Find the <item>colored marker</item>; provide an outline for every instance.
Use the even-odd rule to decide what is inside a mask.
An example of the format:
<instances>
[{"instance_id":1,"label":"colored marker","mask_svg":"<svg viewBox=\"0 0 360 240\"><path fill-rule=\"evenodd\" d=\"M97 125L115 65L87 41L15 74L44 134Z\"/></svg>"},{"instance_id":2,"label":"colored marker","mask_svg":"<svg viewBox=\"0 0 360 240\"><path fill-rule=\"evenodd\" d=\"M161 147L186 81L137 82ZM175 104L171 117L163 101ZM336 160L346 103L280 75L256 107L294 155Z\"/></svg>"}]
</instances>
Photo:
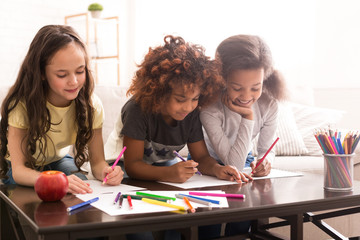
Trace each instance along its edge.
<instances>
[{"instance_id":1,"label":"colored marker","mask_svg":"<svg viewBox=\"0 0 360 240\"><path fill-rule=\"evenodd\" d=\"M182 199L185 197L187 197L189 201L205 205L210 206L213 204L210 202L199 199L194 198L190 196L185 196L182 194L175 194L176 197Z\"/></svg>"},{"instance_id":2,"label":"colored marker","mask_svg":"<svg viewBox=\"0 0 360 240\"><path fill-rule=\"evenodd\" d=\"M122 208L123 200L124 196L122 195L120 195L119 204L119 208Z\"/></svg>"},{"instance_id":3,"label":"colored marker","mask_svg":"<svg viewBox=\"0 0 360 240\"><path fill-rule=\"evenodd\" d=\"M116 196L113 204L116 204L118 201L121 194L121 192L119 192Z\"/></svg>"},{"instance_id":4,"label":"colored marker","mask_svg":"<svg viewBox=\"0 0 360 240\"><path fill-rule=\"evenodd\" d=\"M127 198L130 210L131 209L133 209L132 201L131 196L128 195Z\"/></svg>"},{"instance_id":5,"label":"colored marker","mask_svg":"<svg viewBox=\"0 0 360 240\"><path fill-rule=\"evenodd\" d=\"M186 211L185 207L176 205L163 202L151 199L145 198L143 198L142 201L152 204L163 206L164 206L177 209L180 210Z\"/></svg>"},{"instance_id":6,"label":"colored marker","mask_svg":"<svg viewBox=\"0 0 360 240\"><path fill-rule=\"evenodd\" d=\"M183 199L186 204L189 208L190 212L194 213L195 211L195 210L189 201L187 197L183 197Z\"/></svg>"},{"instance_id":7,"label":"colored marker","mask_svg":"<svg viewBox=\"0 0 360 240\"><path fill-rule=\"evenodd\" d=\"M245 198L245 195L243 194L233 194L219 193L215 193L199 192L189 192L190 195L205 196L223 197L236 198L243 198L241 199Z\"/></svg>"},{"instance_id":8,"label":"colored marker","mask_svg":"<svg viewBox=\"0 0 360 240\"><path fill-rule=\"evenodd\" d=\"M197 197L195 196L183 194L179 194L186 197L190 200L190 198L192 198L205 201L216 204L220 204L220 201L211 199Z\"/></svg>"},{"instance_id":9,"label":"colored marker","mask_svg":"<svg viewBox=\"0 0 360 240\"><path fill-rule=\"evenodd\" d=\"M173 153L179 158L183 161L186 162L187 160L182 157L178 152L174 150ZM200 171L197 171L196 173L201 176L202 175Z\"/></svg>"},{"instance_id":10,"label":"colored marker","mask_svg":"<svg viewBox=\"0 0 360 240\"><path fill-rule=\"evenodd\" d=\"M265 154L257 163L255 167L252 171L251 174L253 174L254 170L261 164L271 150L279 139L279 137L277 137L277 138L270 147Z\"/></svg>"},{"instance_id":11,"label":"colored marker","mask_svg":"<svg viewBox=\"0 0 360 240\"><path fill-rule=\"evenodd\" d=\"M120 153L118 157L114 163L111 168L114 169L121 157L126 149L126 146L124 146L124 147ZM108 172L103 180L102 184L105 184L106 183L108 179L107 178L109 174Z\"/></svg>"},{"instance_id":12,"label":"colored marker","mask_svg":"<svg viewBox=\"0 0 360 240\"><path fill-rule=\"evenodd\" d=\"M83 202L79 204L77 204L73 206L67 208L68 213L69 212L77 209L90 204L99 200L99 197L98 197L91 199L87 201Z\"/></svg>"},{"instance_id":13,"label":"colored marker","mask_svg":"<svg viewBox=\"0 0 360 240\"><path fill-rule=\"evenodd\" d=\"M124 194L124 197L128 197L128 196L132 198L130 199L143 200L141 199L145 197L145 196L136 195L132 195ZM172 201L167 199L161 198L159 198L146 196L147 199L148 198L160 201L167 202Z\"/></svg>"},{"instance_id":14,"label":"colored marker","mask_svg":"<svg viewBox=\"0 0 360 240\"><path fill-rule=\"evenodd\" d=\"M175 201L176 199L176 198L164 196L152 194L141 192L136 192L136 195L140 195L146 197L152 197L164 199L171 200Z\"/></svg>"}]
</instances>

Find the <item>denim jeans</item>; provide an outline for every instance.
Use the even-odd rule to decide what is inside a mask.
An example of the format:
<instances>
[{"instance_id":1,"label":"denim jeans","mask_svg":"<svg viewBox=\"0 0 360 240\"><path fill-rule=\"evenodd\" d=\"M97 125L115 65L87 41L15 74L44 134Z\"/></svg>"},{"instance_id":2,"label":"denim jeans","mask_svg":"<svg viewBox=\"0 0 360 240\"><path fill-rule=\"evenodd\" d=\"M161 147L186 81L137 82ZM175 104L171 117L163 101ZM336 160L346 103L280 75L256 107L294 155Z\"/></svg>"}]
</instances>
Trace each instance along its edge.
<instances>
[{"instance_id":1,"label":"denim jeans","mask_svg":"<svg viewBox=\"0 0 360 240\"><path fill-rule=\"evenodd\" d=\"M74 162L73 156L67 155L65 157L59 160L46 165L44 167L43 171L50 170L55 170L64 172L66 176L73 174L77 176L81 179L83 180L87 180L86 176L83 174L75 171L79 171L78 170ZM8 179L2 179L3 184L16 184L15 180L14 180L12 171L11 162L7 161L9 168L8 172L7 173ZM77 172L76 173L72 173L75 172Z\"/></svg>"},{"instance_id":2,"label":"denim jeans","mask_svg":"<svg viewBox=\"0 0 360 240\"><path fill-rule=\"evenodd\" d=\"M250 151L247 156L246 162L245 163L245 167L250 167L250 165L255 159L253 155L252 157L252 152Z\"/></svg>"}]
</instances>

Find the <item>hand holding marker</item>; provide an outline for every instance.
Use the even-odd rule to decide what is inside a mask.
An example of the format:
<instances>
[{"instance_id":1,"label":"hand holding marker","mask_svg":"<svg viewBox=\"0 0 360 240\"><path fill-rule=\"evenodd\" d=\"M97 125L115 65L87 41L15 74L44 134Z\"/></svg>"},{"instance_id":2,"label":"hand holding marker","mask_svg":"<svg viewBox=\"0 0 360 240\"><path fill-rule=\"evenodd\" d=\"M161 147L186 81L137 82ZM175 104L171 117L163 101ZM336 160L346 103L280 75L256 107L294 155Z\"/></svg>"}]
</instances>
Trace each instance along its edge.
<instances>
[{"instance_id":1,"label":"hand holding marker","mask_svg":"<svg viewBox=\"0 0 360 240\"><path fill-rule=\"evenodd\" d=\"M126 146L124 146L124 147L120 153L118 157L114 163L111 168L114 169L121 157L126 149ZM102 183L103 184L105 184L106 183L108 179L107 179L109 172L105 177Z\"/></svg>"},{"instance_id":2,"label":"hand holding marker","mask_svg":"<svg viewBox=\"0 0 360 240\"><path fill-rule=\"evenodd\" d=\"M185 162L188 161L184 159L178 152L174 150L173 153L179 158L183 161ZM196 173L201 176L202 176L201 172L199 171L196 172Z\"/></svg>"},{"instance_id":3,"label":"hand holding marker","mask_svg":"<svg viewBox=\"0 0 360 240\"><path fill-rule=\"evenodd\" d=\"M279 139L279 137L277 137L277 138L270 147L262 158L259 160L258 161L255 167L252 171L251 174L253 174L254 170L261 164L271 150Z\"/></svg>"}]
</instances>

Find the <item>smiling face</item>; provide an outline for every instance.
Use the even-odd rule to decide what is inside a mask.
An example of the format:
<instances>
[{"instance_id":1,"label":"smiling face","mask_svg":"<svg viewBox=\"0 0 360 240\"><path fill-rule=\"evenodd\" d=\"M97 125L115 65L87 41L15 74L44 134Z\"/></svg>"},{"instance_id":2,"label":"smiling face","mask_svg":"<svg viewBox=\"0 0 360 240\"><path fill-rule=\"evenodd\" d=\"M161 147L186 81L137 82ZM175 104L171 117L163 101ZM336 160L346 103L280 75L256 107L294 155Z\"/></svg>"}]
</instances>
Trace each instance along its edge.
<instances>
[{"instance_id":1,"label":"smiling face","mask_svg":"<svg viewBox=\"0 0 360 240\"><path fill-rule=\"evenodd\" d=\"M85 63L85 56L83 50L80 46L73 42L71 42L65 47L59 50L50 60L48 64L45 68L46 79L49 85L49 91L47 99L52 105L59 107L64 107L70 105L71 101L77 97L79 92L83 86L86 80Z\"/></svg>"},{"instance_id":2,"label":"smiling face","mask_svg":"<svg viewBox=\"0 0 360 240\"><path fill-rule=\"evenodd\" d=\"M200 90L197 86L193 89L186 91L185 92L183 88L179 87L172 90L172 92L167 101L163 105L161 113L165 121L170 125L175 125L176 121L180 121L184 120L186 116L194 110L198 105L200 94Z\"/></svg>"},{"instance_id":3,"label":"smiling face","mask_svg":"<svg viewBox=\"0 0 360 240\"><path fill-rule=\"evenodd\" d=\"M226 85L227 85L227 93L233 104L239 106L249 108L251 107L253 103L257 101L260 97L262 93L262 89L264 76L264 71L261 67L260 69L242 70L237 70L232 72L228 77Z\"/></svg>"}]
</instances>

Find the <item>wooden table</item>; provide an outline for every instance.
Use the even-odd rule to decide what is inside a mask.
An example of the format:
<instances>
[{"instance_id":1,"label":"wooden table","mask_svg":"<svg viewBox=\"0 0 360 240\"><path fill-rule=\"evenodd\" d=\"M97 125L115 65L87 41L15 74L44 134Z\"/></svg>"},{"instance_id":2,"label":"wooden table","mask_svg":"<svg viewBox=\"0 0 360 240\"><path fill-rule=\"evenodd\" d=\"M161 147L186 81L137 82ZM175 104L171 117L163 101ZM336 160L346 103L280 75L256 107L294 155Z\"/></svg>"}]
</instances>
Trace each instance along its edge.
<instances>
[{"instance_id":1,"label":"wooden table","mask_svg":"<svg viewBox=\"0 0 360 240\"><path fill-rule=\"evenodd\" d=\"M277 226L287 224L291 225L291 239L303 239L303 222L311 221L337 240L342 238L321 223L321 219L340 215L344 215L359 212L360 194L360 182L355 180L353 192L328 192L323 189L323 175L305 174L300 177L279 178L256 180L246 184L238 184L214 187L199 188L195 190L222 190L228 193L239 193L247 195L245 200L228 198L229 208L198 208L196 213L180 214L168 212L111 216L91 206L77 213L69 215L66 211L66 207L82 202L72 194L66 195L61 201L50 203L42 202L37 196L33 188L13 185L0 185L1 227L0 231L1 239L23 239L22 231L12 231L19 228L17 218L29 225L31 230L41 239L73 239L100 236L116 237L123 234L144 231L154 231L170 229L191 229L186 238L197 239L196 226L236 221L253 220L251 236L259 236L270 235L268 229L277 225L275 224L262 225L258 219L277 217L285 219L285 221L279 222ZM150 190L185 190L154 182L141 181L129 179L124 179L123 183L146 188ZM319 216L312 216L311 211L333 210L332 212Z\"/></svg>"}]
</instances>

